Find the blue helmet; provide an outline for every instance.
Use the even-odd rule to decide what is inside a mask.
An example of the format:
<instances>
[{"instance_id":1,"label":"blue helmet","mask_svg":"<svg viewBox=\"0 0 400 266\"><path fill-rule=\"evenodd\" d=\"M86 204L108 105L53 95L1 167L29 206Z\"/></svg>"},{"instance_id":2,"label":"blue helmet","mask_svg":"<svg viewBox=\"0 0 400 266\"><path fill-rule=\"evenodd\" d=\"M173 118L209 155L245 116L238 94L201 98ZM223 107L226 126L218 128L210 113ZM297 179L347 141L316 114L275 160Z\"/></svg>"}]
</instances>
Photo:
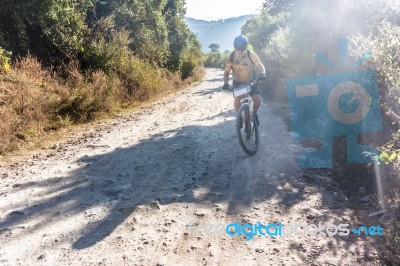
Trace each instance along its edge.
<instances>
[{"instance_id":1,"label":"blue helmet","mask_svg":"<svg viewBox=\"0 0 400 266\"><path fill-rule=\"evenodd\" d=\"M249 42L248 41L247 37L243 35L241 35L237 36L234 40L234 48L238 50L244 50L246 49Z\"/></svg>"}]
</instances>

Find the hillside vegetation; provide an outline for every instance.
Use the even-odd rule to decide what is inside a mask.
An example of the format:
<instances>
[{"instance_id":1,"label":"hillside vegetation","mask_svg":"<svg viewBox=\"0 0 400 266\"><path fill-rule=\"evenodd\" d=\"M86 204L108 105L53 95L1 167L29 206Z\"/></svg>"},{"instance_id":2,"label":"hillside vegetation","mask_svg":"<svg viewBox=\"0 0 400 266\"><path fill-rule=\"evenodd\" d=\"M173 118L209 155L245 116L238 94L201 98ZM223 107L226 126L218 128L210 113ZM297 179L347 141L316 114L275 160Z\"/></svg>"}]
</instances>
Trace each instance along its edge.
<instances>
[{"instance_id":1,"label":"hillside vegetation","mask_svg":"<svg viewBox=\"0 0 400 266\"><path fill-rule=\"evenodd\" d=\"M323 0L319 1L307 0L266 0L264 6L264 11L260 16L250 19L242 29L242 33L248 36L256 52L260 57L265 65L269 83L269 89L284 92L286 79L294 77L305 77L353 70L357 62L361 63L358 69L374 69L378 76L378 87L384 119L384 129L381 133L380 142L385 138L389 138L389 142L382 144L380 156L376 158L376 164L382 163L391 164L391 168L388 172L394 172L392 183L398 183L398 173L400 162L400 133L399 129L400 113L400 2L396 0L384 0L380 1L370 0ZM385 225L385 234L380 247L380 255L387 265L400 265L400 238L398 234L398 228L400 213L399 189L377 196L376 206L385 206L391 218ZM339 43L340 39L347 39L349 43L348 57L343 65ZM326 57L332 64L324 64L315 59L317 55Z\"/></svg>"},{"instance_id":2,"label":"hillside vegetation","mask_svg":"<svg viewBox=\"0 0 400 266\"><path fill-rule=\"evenodd\" d=\"M247 35L251 44L264 63L271 88L278 88L283 91L286 78L310 76L353 70L357 62L361 62L360 69L371 68L377 70L380 95L382 96L383 110L393 118L394 128L398 126L400 115L399 101L400 77L400 2L391 0L378 1L366 0L359 0L347 1L341 0L303 1L296 0L284 1L265 1L264 11L260 16L250 19L242 29L242 33ZM394 142L384 148L390 156L382 155L381 159L386 162L392 161L400 162L400 153L397 157L398 145L391 145L398 142L397 137ZM348 52L345 64L341 63L341 49L339 43L340 39L347 39L349 43ZM316 59L317 55L323 55L336 66L331 66Z\"/></svg>"},{"instance_id":3,"label":"hillside vegetation","mask_svg":"<svg viewBox=\"0 0 400 266\"><path fill-rule=\"evenodd\" d=\"M25 142L32 140L40 141L40 137L47 132L70 124L90 121L103 114L110 113L171 91L197 78L201 69L201 51L199 43L184 21L185 8L183 0L154 1L150 0L116 1L85 0L81 1L53 0L23 0L19 1L0 1L0 113L0 139L0 155L16 149Z\"/></svg>"}]
</instances>

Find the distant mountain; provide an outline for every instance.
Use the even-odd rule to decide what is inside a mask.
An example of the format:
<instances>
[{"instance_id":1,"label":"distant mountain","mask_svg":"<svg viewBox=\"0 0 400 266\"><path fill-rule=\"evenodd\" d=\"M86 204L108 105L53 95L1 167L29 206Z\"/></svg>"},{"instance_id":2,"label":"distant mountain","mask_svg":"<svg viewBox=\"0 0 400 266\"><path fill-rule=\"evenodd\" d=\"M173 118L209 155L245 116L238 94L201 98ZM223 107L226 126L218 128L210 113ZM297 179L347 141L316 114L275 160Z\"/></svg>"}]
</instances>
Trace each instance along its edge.
<instances>
[{"instance_id":1,"label":"distant mountain","mask_svg":"<svg viewBox=\"0 0 400 266\"><path fill-rule=\"evenodd\" d=\"M190 30L196 34L202 46L202 50L206 52L211 51L208 47L211 43L215 43L220 45L220 51L223 52L226 50L233 50L233 39L241 33L241 28L246 22L246 21L252 17L251 15L247 15L243 16L226 19L222 19L213 21L209 21L201 20L185 17L185 20Z\"/></svg>"}]
</instances>

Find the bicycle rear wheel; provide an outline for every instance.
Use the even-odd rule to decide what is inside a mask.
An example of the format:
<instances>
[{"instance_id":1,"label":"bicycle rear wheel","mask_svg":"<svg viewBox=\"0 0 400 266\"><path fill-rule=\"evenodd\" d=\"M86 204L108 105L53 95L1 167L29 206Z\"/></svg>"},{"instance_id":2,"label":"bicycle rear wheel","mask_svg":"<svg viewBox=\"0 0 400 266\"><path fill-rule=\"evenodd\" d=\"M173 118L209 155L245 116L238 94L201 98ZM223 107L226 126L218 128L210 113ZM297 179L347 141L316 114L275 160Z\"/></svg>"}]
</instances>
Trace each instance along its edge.
<instances>
[{"instance_id":1,"label":"bicycle rear wheel","mask_svg":"<svg viewBox=\"0 0 400 266\"><path fill-rule=\"evenodd\" d=\"M253 116L250 116L249 108L249 104L243 104L239 109L236 116L236 126L237 136L241 147L245 153L249 155L253 155L257 152L259 141L259 137L258 128Z\"/></svg>"}]
</instances>

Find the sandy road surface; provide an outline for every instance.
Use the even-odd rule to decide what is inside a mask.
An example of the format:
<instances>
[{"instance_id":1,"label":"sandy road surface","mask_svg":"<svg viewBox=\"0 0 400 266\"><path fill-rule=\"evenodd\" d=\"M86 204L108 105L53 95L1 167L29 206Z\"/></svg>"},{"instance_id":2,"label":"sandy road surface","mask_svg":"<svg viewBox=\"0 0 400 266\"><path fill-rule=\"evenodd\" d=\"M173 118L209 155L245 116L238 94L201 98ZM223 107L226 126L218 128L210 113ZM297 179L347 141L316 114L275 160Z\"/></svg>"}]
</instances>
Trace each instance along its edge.
<instances>
[{"instance_id":1,"label":"sandy road surface","mask_svg":"<svg viewBox=\"0 0 400 266\"><path fill-rule=\"evenodd\" d=\"M343 207L344 198L338 189L329 183L329 179L320 177L317 183L306 179L296 165L295 154L298 147L291 142L287 127L277 113L285 109L275 103L265 101L260 110L261 138L259 153L252 157L246 156L241 150L236 137L231 95L221 92L222 74L220 70L211 69L203 82L186 91L156 103L150 108L106 122L99 123L82 136L75 136L56 145L51 150L36 152L25 160L19 160L0 167L0 265L7 265L360 265L373 262L376 255L367 240L352 236L340 237L305 236L278 238L258 236L247 242L243 236L210 236L199 230L188 232L188 228L198 229L204 224L255 223L317 223L329 224L350 223L351 211Z\"/></svg>"}]
</instances>

